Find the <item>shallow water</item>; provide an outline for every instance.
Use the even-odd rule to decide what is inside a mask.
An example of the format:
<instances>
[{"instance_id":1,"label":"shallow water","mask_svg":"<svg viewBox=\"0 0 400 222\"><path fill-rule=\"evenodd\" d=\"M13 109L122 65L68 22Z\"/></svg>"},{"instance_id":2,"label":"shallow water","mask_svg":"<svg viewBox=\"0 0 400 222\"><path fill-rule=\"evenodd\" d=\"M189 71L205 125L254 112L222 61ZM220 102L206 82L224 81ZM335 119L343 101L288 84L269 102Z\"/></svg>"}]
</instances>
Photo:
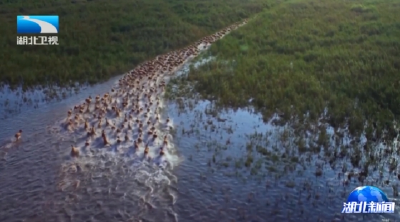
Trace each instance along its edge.
<instances>
[{"instance_id":1,"label":"shallow water","mask_svg":"<svg viewBox=\"0 0 400 222\"><path fill-rule=\"evenodd\" d=\"M343 187L335 172L325 165L323 177L315 177L312 165L303 171L298 165L294 171L278 178L276 173L265 170L265 166L274 165L279 169L279 163L270 163L263 161L263 165L256 175L251 175L246 167L236 167L234 162L244 157L246 150L246 134L271 132L271 138L282 128L274 126L270 123L262 124L261 117L248 110L222 111L217 118L205 114L205 109L210 107L210 101L191 101L192 109L179 107L178 103L170 102L165 112L174 122L174 140L181 162L176 168L163 170L145 162L131 162L125 158L108 151L97 153L91 158L87 157L74 161L68 156L70 140L62 140L51 132L51 126L63 118L71 103L79 102L88 95L80 94L79 96L36 109L31 110L0 123L2 141L11 139L10 136L20 128L24 129L24 136L22 142L2 148L2 159L0 167L1 188L0 207L0 221L82 221L271 221L314 221L322 220L353 221L383 221L378 215L347 215L343 219L341 213L343 202L352 189L361 184L353 181L350 185ZM103 89L113 84L114 80L92 89L93 94L101 93ZM398 200L392 196L391 187L379 185L388 195L391 200ZM255 154L255 162L263 157ZM73 164L78 163L79 167L74 169ZM191 100L186 100L187 108ZM394 220L395 215L387 215ZM211 160L215 154L215 163ZM75 188L79 179L79 187ZM229 138L230 144L225 143Z\"/></svg>"},{"instance_id":2,"label":"shallow water","mask_svg":"<svg viewBox=\"0 0 400 222\"><path fill-rule=\"evenodd\" d=\"M36 108L23 107L20 113L0 121L0 172L0 221L183 221L369 221L382 221L385 217L394 221L400 219L397 206L395 215L342 215L341 211L348 194L356 187L363 184L354 179L347 185L343 185L343 176L339 177L337 172L342 172L341 165L348 160L338 160L334 170L324 159L317 156L298 156L297 160L293 159L291 145L287 147L278 139L285 128L275 126L272 122L264 124L260 115L253 113L251 109L226 110L215 113L209 101L193 100L173 101L167 102L163 112L164 120L168 115L172 120L173 129L168 131L173 137L172 151L168 159L172 163L171 167L162 168L152 162L127 154L126 149L104 148L97 144L86 150L82 150L84 155L77 159L69 157L70 145L83 142L78 134L67 134L59 128L69 108L91 95L103 94L113 88L119 76L107 82L88 88L71 97L61 101L41 104ZM384 170L383 180L375 170L365 181L363 185L377 185L398 205L398 198L393 196L392 186L398 187L398 179ZM13 134L23 128L23 138L19 143L11 142ZM257 144L271 151L271 155L263 156L254 148ZM252 164L246 168L245 163L249 151L254 159ZM316 168L322 168L322 176L315 176ZM179 74L184 73L188 66L184 66ZM288 157L281 157L285 152ZM382 183L387 179L389 184ZM247 146L251 141L253 146Z\"/></svg>"},{"instance_id":3,"label":"shallow water","mask_svg":"<svg viewBox=\"0 0 400 222\"><path fill-rule=\"evenodd\" d=\"M178 221L173 206L177 198L172 184L177 182L177 177L171 171L173 165L179 163L179 158L175 158L173 151L168 157L171 167L164 169L155 163L160 160L156 158L150 161L131 155L127 152L119 153L125 148L112 146L104 147L94 141L90 147L82 148L80 158L73 158L69 156L71 144L83 145L79 133L70 133L61 127L69 108L82 101L90 95L103 94L111 89L119 78L115 78L107 82L82 91L75 96L62 101L43 104L35 108L25 109L22 113L1 121L0 143L0 186L1 190L0 205L0 221L132 221L142 220L159 221ZM21 142L14 142L13 134L23 128L23 136ZM168 147L173 150L173 143Z\"/></svg>"},{"instance_id":4,"label":"shallow water","mask_svg":"<svg viewBox=\"0 0 400 222\"><path fill-rule=\"evenodd\" d=\"M299 164L276 162L268 160L260 154L253 153L254 162L260 161L263 165L251 175L251 169L244 166L237 167L236 162L246 158L246 144L249 140L245 135L268 132L270 145L280 143L276 139L283 128L272 125L272 120L266 124L262 124L261 116L242 109L235 111L220 112L218 117L226 122L219 122L214 118L205 115L205 108L210 106L210 101L198 101L191 111L180 111L179 105L174 103L170 104L170 112L174 113L173 118L179 123L177 127L176 143L185 160L178 168L176 173L180 181L178 185L180 193L177 204L178 212L183 221L300 221L334 221L382 221L383 218L398 219L398 213L394 215L341 215L342 207L348 195L354 188L363 184L353 181L343 187L342 180L338 178L337 172L325 164L323 168L323 174L320 178L315 176L315 164L320 162L317 158L309 164L304 164L304 168ZM397 203L398 199L393 197L391 186L384 186L380 183L372 182L373 178L369 178L370 183L366 182L366 184L379 186L388 195L389 199ZM273 167L279 171L286 167L293 168L283 173L272 172L266 168ZM209 127L205 130L204 125L215 125L214 133ZM213 119L213 124L208 124L207 119ZM397 185L397 178L393 178L393 183ZM226 145L228 138L230 143ZM212 161L215 155L215 163Z\"/></svg>"}]
</instances>

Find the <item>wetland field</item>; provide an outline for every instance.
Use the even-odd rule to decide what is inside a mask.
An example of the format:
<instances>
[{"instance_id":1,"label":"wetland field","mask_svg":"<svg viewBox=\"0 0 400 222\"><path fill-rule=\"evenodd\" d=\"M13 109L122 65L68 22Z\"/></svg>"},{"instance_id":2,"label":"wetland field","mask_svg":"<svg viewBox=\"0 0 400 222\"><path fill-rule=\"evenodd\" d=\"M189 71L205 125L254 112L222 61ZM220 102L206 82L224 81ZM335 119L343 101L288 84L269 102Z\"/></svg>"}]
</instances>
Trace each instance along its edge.
<instances>
[{"instance_id":1,"label":"wetland field","mask_svg":"<svg viewBox=\"0 0 400 222\"><path fill-rule=\"evenodd\" d=\"M153 57L188 45L205 36L259 12L263 9L274 5L273 1L262 1L258 0L244 1L235 0L231 1L211 0L194 1L176 0L118 0L114 1L102 0L58 0L48 1L44 0L32 1L0 1L1 45L0 59L2 62L0 68L0 81L9 85L14 88L19 86L25 89L38 85L47 86L73 86L76 82L90 84L108 80L112 76L119 75L131 69L140 63ZM31 46L17 47L16 42L16 15L39 14L39 15L54 14L60 17L59 47L43 47Z\"/></svg>"},{"instance_id":2,"label":"wetland field","mask_svg":"<svg viewBox=\"0 0 400 222\"><path fill-rule=\"evenodd\" d=\"M89 19L104 7L113 8L127 20L123 23L104 21L112 12L102 12L94 24L106 24L97 42L88 43L89 31L76 34L71 29L80 17L65 13L67 32L59 37L67 42L63 49L41 49L36 53L27 49L24 59L36 57L37 63L19 67L23 59L14 54L2 55L8 62L0 72L5 84L0 93L2 114L0 124L0 167L0 185L0 221L183 221L246 221L250 222L285 221L398 221L400 174L399 156L400 74L400 2L392 0L317 1L313 0L263 1L232 1L225 3L218 1L118 1L101 5L95 0L68 2L68 7L80 13L90 11ZM168 140L164 167L147 160L140 155L128 153L143 127L132 124L132 129L121 131L129 137L121 146L111 130L106 132L112 146L104 146L97 139L87 148L83 148L87 134L83 127L72 133L62 128L71 107L113 90L111 103L126 103L134 108L135 99L130 99L129 84L121 87L121 81L131 81L127 72L142 62L188 45L247 17L244 24L211 44L198 44L199 52L187 57L186 49L176 53L188 59L168 73L157 73L154 84L143 79L132 85L142 87L143 92L132 89L138 104L147 108L146 93L161 92L148 100L156 99L159 106L135 117L141 124L159 115L160 123L154 132ZM395 214L341 214L343 204L354 187L369 185L380 187L396 205ZM46 13L61 10L61 2L40 2L25 7L1 3L24 14L31 7ZM115 117L113 112L107 116L117 128L132 114L130 108ZM38 66L52 59L44 54L62 55L54 67ZM79 158L69 157L71 144L82 150ZM21 128L24 132L21 142L12 142L12 137ZM86 116L97 104L91 107L83 103L80 109ZM131 6L142 6L140 13L134 15L127 9ZM155 155L159 140L150 145L151 155ZM11 20L10 13L0 6L4 18ZM83 22L77 26L84 30L90 22ZM166 61L175 57L173 53L162 57ZM22 52L10 43L12 52ZM73 44L74 35L83 42ZM156 88L160 82L165 83L165 88ZM49 95L59 99L49 102ZM94 117L88 124L96 126ZM107 28L114 28L113 32L107 33ZM152 19L140 20L144 16ZM125 72L124 76L114 75ZM14 32L9 31L5 38Z\"/></svg>"}]
</instances>

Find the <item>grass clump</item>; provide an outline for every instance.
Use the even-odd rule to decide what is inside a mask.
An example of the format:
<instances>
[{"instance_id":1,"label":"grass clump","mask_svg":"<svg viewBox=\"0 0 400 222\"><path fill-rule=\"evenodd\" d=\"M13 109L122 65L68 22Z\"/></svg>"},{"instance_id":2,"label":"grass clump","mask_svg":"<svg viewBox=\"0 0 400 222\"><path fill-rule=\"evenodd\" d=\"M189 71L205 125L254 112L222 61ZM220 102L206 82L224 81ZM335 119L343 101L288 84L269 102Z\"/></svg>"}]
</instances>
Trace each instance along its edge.
<instances>
[{"instance_id":1,"label":"grass clump","mask_svg":"<svg viewBox=\"0 0 400 222\"><path fill-rule=\"evenodd\" d=\"M253 162L253 156L252 158L251 154L248 154L246 159L245 164L246 167L250 167Z\"/></svg>"},{"instance_id":2,"label":"grass clump","mask_svg":"<svg viewBox=\"0 0 400 222\"><path fill-rule=\"evenodd\" d=\"M362 4L356 4L351 7L351 11L359 13L365 13L372 12L376 11L376 7L372 6L366 6Z\"/></svg>"},{"instance_id":3,"label":"grass clump","mask_svg":"<svg viewBox=\"0 0 400 222\"><path fill-rule=\"evenodd\" d=\"M0 45L2 49L0 53L0 81L15 86L22 84L25 88L36 85L55 84L62 86L77 82L86 83L94 83L111 78L111 76L125 72L142 62L159 54L189 45L195 41L235 22L240 21L269 6L265 1L243 1L235 0L226 2L221 0L189 1L179 0L175 1L153 0L117 0L113 1L101 0L71 0L48 1L43 0L31 1L14 0L16 1L0 1ZM60 17L59 46L16 46L16 15L55 14Z\"/></svg>"},{"instance_id":4,"label":"grass clump","mask_svg":"<svg viewBox=\"0 0 400 222\"><path fill-rule=\"evenodd\" d=\"M384 135L391 139L398 133L392 122L400 117L400 13L400 6L395 0L366 1L356 0L351 2L338 0L326 1L305 0L303 1L287 1L272 9L264 11L246 25L212 46L209 53L216 58L200 68L191 70L188 79L195 82L195 88L204 98L217 98L216 102L221 105L237 107L253 106L263 114L265 120L269 119L274 113L278 113L284 123L294 117L305 122L316 122L322 119L336 129L347 127L353 136L360 136L366 126L370 139L377 139ZM321 135L320 145L327 146L327 138ZM221 61L229 63L229 67L221 65Z\"/></svg>"}]
</instances>

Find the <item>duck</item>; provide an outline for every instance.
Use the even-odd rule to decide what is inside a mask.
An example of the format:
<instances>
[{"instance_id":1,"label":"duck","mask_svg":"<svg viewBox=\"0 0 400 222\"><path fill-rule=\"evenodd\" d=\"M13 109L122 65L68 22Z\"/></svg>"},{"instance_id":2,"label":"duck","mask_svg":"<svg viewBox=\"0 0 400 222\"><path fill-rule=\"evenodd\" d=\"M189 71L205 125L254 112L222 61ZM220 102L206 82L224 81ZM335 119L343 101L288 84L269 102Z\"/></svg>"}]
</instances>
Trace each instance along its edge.
<instances>
[{"instance_id":1,"label":"duck","mask_svg":"<svg viewBox=\"0 0 400 222\"><path fill-rule=\"evenodd\" d=\"M104 144L105 145L109 145L110 144L105 134L102 135L102 136Z\"/></svg>"},{"instance_id":2,"label":"duck","mask_svg":"<svg viewBox=\"0 0 400 222\"><path fill-rule=\"evenodd\" d=\"M92 99L90 95L86 100L85 100L88 105L91 103L91 99Z\"/></svg>"},{"instance_id":3,"label":"duck","mask_svg":"<svg viewBox=\"0 0 400 222\"><path fill-rule=\"evenodd\" d=\"M90 140L88 138L85 143L85 145L86 147L90 145Z\"/></svg>"},{"instance_id":4,"label":"duck","mask_svg":"<svg viewBox=\"0 0 400 222\"><path fill-rule=\"evenodd\" d=\"M78 157L79 155L79 149L78 148L73 146L72 144L71 147L71 156L74 157Z\"/></svg>"},{"instance_id":5,"label":"duck","mask_svg":"<svg viewBox=\"0 0 400 222\"><path fill-rule=\"evenodd\" d=\"M139 134L138 139L137 138L138 143L141 143L143 141L141 137L142 137L142 134Z\"/></svg>"},{"instance_id":6,"label":"duck","mask_svg":"<svg viewBox=\"0 0 400 222\"><path fill-rule=\"evenodd\" d=\"M22 134L22 130L20 129L15 135L16 141L19 141L21 138Z\"/></svg>"},{"instance_id":7,"label":"duck","mask_svg":"<svg viewBox=\"0 0 400 222\"><path fill-rule=\"evenodd\" d=\"M122 141L118 135L117 138L117 143L121 143Z\"/></svg>"},{"instance_id":8,"label":"duck","mask_svg":"<svg viewBox=\"0 0 400 222\"><path fill-rule=\"evenodd\" d=\"M72 119L69 119L67 125L69 126L67 127L71 127L75 124L74 123Z\"/></svg>"},{"instance_id":9,"label":"duck","mask_svg":"<svg viewBox=\"0 0 400 222\"><path fill-rule=\"evenodd\" d=\"M149 151L149 148L146 144L146 147L144 151L144 155L148 155Z\"/></svg>"},{"instance_id":10,"label":"duck","mask_svg":"<svg viewBox=\"0 0 400 222\"><path fill-rule=\"evenodd\" d=\"M167 146L168 145L167 136L164 136L163 142L163 146Z\"/></svg>"},{"instance_id":11,"label":"duck","mask_svg":"<svg viewBox=\"0 0 400 222\"><path fill-rule=\"evenodd\" d=\"M91 127L91 129L90 133L92 136L96 135L96 133L94 127Z\"/></svg>"}]
</instances>

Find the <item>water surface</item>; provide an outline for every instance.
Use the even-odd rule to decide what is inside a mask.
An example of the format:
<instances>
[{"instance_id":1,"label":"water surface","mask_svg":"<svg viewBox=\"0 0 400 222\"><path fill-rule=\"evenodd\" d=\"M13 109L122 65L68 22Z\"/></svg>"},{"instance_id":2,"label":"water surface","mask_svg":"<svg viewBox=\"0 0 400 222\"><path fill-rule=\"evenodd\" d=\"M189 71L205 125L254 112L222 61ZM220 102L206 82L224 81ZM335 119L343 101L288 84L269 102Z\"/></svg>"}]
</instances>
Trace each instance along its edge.
<instances>
[{"instance_id":1,"label":"water surface","mask_svg":"<svg viewBox=\"0 0 400 222\"><path fill-rule=\"evenodd\" d=\"M94 149L78 159L69 157L70 145L81 142L77 136L61 133L58 126L64 119L69 108L81 102L90 95L94 96L109 91L120 77L83 90L63 100L41 104L35 107L23 106L19 114L11 115L0 121L0 144L0 221L198 221L380 221L384 218L399 220L399 215L341 215L343 203L354 188L361 185L377 185L398 205L398 198L392 190L398 187L397 175L388 172L388 164L397 154L382 156L376 166L371 166L369 176L361 183L354 177L348 180L349 171L356 174L362 169L350 167L348 158L338 158L333 161L323 157L323 153L298 155L293 140L295 136L290 127L275 126L273 119L266 123L252 109L216 110L210 101L182 98L178 100L164 101L163 118L169 117L172 121L169 131L173 138L171 157L172 167L163 168L151 161L142 161L109 148ZM13 135L20 129L24 130L22 142L12 142ZM378 157L385 148L381 143L374 148ZM345 135L341 142L348 144L353 140ZM186 73L189 68L186 64L178 74ZM332 138L330 149L339 149ZM290 132L288 139L282 140L283 132ZM19 98L12 95L6 95L10 98ZM332 133L332 129L328 128L328 133ZM317 177L316 172L322 172ZM394 149L398 149L397 142Z\"/></svg>"}]
</instances>

